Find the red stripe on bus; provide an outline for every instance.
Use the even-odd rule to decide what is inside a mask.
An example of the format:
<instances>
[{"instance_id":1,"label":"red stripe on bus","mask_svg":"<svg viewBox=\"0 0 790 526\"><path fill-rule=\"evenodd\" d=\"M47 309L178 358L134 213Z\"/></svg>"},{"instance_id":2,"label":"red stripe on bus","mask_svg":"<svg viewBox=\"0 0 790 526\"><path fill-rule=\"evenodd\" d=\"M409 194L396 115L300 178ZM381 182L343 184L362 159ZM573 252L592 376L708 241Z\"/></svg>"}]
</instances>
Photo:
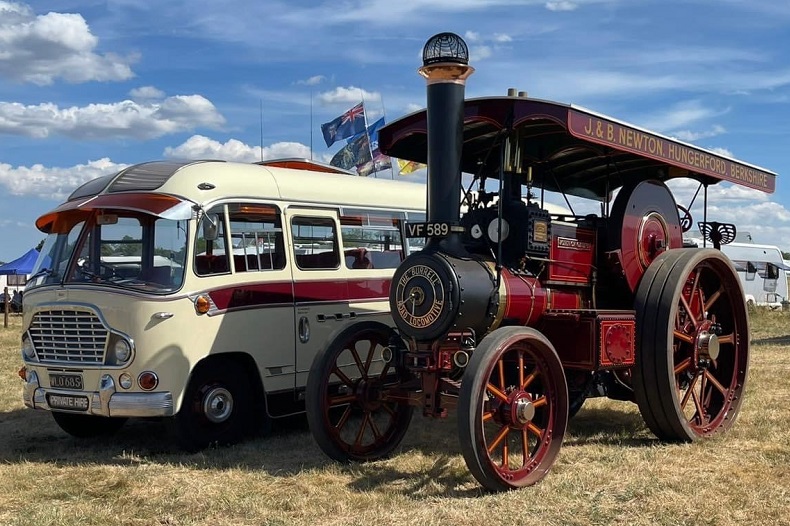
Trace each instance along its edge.
<instances>
[{"instance_id":1,"label":"red stripe on bus","mask_svg":"<svg viewBox=\"0 0 790 526\"><path fill-rule=\"evenodd\" d=\"M369 279L324 281L259 283L238 285L225 288L212 290L209 294L213 303L220 311L231 308L268 306L278 304L308 303L313 302L383 300L388 299L391 278L373 278Z\"/></svg>"}]
</instances>

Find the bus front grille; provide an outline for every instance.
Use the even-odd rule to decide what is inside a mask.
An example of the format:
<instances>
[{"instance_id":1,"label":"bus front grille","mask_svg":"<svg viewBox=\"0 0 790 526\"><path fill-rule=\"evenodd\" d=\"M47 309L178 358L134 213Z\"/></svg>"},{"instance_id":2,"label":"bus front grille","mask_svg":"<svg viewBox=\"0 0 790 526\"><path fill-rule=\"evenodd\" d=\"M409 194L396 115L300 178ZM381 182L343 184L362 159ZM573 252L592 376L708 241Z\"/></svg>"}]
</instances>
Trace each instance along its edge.
<instances>
[{"instance_id":1,"label":"bus front grille","mask_svg":"<svg viewBox=\"0 0 790 526\"><path fill-rule=\"evenodd\" d=\"M44 363L78 365L103 365L106 345L109 332L97 315L89 311L75 310L49 310L36 313L28 330L35 348L39 361Z\"/></svg>"}]
</instances>

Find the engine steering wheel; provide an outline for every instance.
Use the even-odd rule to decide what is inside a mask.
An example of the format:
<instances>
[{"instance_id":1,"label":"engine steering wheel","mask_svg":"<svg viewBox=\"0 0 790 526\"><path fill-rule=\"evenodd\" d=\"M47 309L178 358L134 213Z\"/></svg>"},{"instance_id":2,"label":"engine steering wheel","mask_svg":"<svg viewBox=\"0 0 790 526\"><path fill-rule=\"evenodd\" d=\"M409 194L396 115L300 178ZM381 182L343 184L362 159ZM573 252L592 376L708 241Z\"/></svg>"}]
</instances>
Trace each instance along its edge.
<instances>
[{"instance_id":1,"label":"engine steering wheel","mask_svg":"<svg viewBox=\"0 0 790 526\"><path fill-rule=\"evenodd\" d=\"M691 214L689 210L683 206L677 203L677 207L680 213L679 212L680 225L683 232L687 232L692 228L693 224L693 219Z\"/></svg>"}]
</instances>

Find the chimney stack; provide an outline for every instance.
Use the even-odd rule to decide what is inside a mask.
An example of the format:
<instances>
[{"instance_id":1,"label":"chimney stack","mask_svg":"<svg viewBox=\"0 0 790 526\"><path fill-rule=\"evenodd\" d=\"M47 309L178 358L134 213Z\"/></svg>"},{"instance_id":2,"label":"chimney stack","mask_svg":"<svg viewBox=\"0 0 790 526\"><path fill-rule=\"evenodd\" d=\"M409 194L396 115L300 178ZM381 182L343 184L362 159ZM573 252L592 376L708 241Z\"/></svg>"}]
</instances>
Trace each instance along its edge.
<instances>
[{"instance_id":1,"label":"chimney stack","mask_svg":"<svg viewBox=\"0 0 790 526\"><path fill-rule=\"evenodd\" d=\"M456 226L460 221L461 159L463 139L465 88L466 79L475 71L468 63L468 47L461 37L452 33L440 33L430 38L423 48L423 65L418 71L427 81L427 140L428 144L427 159L428 172L427 179L427 218L429 222L446 222ZM446 249L460 245L459 234L453 232L444 244ZM437 242L433 237L427 246Z\"/></svg>"}]
</instances>

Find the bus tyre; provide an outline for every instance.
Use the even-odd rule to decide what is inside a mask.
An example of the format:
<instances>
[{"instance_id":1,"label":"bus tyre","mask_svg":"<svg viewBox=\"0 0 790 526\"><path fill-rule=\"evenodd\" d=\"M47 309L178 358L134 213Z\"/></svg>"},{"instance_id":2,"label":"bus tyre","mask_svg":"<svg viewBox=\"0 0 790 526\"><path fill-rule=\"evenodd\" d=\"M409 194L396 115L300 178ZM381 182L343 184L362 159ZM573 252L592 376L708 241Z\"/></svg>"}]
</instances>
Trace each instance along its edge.
<instances>
[{"instance_id":1,"label":"bus tyre","mask_svg":"<svg viewBox=\"0 0 790 526\"><path fill-rule=\"evenodd\" d=\"M117 432L126 422L127 418L111 418L91 415L67 413L63 412L52 412L53 418L58 426L68 434L77 438L92 438L102 436L108 436Z\"/></svg>"},{"instance_id":2,"label":"bus tyre","mask_svg":"<svg viewBox=\"0 0 790 526\"><path fill-rule=\"evenodd\" d=\"M384 361L383 354L393 329L376 321L363 321L348 326L330 340L328 345L316 355L311 367L306 388L306 403L307 419L312 436L324 453L338 462L369 461L386 457L399 445L407 430L414 410L407 402L387 399L386 392L408 380L411 374L394 363L398 360Z\"/></svg>"},{"instance_id":3,"label":"bus tyre","mask_svg":"<svg viewBox=\"0 0 790 526\"><path fill-rule=\"evenodd\" d=\"M246 372L240 367L232 363L215 361L202 364L194 371L184 396L181 407L175 418L175 431L178 444L186 451L195 452L210 446L222 446L235 444L251 433L253 426L253 399L251 386Z\"/></svg>"}]
</instances>

